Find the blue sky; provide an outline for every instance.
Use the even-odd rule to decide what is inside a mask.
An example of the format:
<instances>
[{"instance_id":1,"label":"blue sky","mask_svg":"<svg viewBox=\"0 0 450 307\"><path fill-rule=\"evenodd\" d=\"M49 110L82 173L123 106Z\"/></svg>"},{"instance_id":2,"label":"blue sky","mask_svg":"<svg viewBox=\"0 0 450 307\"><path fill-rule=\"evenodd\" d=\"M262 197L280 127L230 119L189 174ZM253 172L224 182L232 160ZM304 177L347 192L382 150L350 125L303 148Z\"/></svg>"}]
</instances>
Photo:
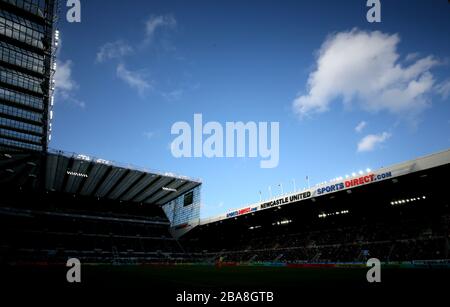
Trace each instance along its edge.
<instances>
[{"instance_id":1,"label":"blue sky","mask_svg":"<svg viewBox=\"0 0 450 307\"><path fill-rule=\"evenodd\" d=\"M277 184L282 183L285 192L292 191L294 178L298 189L306 185L305 175L309 176L312 184L366 168L377 168L450 148L450 6L447 1L382 1L381 23L366 22L366 1L126 1L81 1L82 23L68 23L65 19L66 8L62 5L59 27L62 41L58 53L57 92L55 102L51 147L202 179L202 217L208 217L259 200L259 190L266 199L271 185L274 196L281 191ZM279 166L269 169L260 168L260 158L174 158L170 152L171 126L178 121L193 123L193 113L201 113L204 121L280 122Z\"/></svg>"}]
</instances>

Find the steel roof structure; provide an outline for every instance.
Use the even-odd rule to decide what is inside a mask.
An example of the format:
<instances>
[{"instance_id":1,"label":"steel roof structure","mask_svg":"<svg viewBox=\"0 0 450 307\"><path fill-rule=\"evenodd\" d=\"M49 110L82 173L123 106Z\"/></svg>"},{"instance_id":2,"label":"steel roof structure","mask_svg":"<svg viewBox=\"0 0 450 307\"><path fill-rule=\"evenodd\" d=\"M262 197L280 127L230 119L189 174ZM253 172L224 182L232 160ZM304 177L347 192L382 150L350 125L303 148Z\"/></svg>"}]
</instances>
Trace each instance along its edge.
<instances>
[{"instance_id":1,"label":"steel roof structure","mask_svg":"<svg viewBox=\"0 0 450 307\"><path fill-rule=\"evenodd\" d=\"M124 202L133 202L147 204L163 205L201 184L201 181L182 176L178 176L171 173L164 173L131 167L121 166L109 161L76 154L71 154L59 151L44 153L28 153L18 152L2 153L0 159L0 180L2 184L8 183L12 186L24 187L29 186L51 192L58 192ZM42 178L39 174L45 174ZM42 183L37 182L42 179Z\"/></svg>"}]
</instances>

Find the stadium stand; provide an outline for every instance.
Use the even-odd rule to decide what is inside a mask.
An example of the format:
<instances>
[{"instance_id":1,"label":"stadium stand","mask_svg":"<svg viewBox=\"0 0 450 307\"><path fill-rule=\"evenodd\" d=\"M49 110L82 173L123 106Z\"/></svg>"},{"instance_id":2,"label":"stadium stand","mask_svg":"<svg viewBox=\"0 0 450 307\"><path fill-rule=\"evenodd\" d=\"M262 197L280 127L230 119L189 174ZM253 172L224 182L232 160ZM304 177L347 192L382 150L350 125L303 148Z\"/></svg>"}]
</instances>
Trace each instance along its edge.
<instances>
[{"instance_id":1,"label":"stadium stand","mask_svg":"<svg viewBox=\"0 0 450 307\"><path fill-rule=\"evenodd\" d=\"M450 168L448 160L441 165L423 170L412 172L390 179L339 191L325 195L253 212L247 209L234 211L225 216L203 223L180 240L188 252L201 253L209 262L269 262L292 263L335 263L364 262L372 256L385 262L438 261L449 261L450 213L446 181ZM410 165L418 165L416 161Z\"/></svg>"},{"instance_id":2,"label":"stadium stand","mask_svg":"<svg viewBox=\"0 0 450 307\"><path fill-rule=\"evenodd\" d=\"M69 155L63 153L21 152L10 152L1 154L0 167L1 194L0 207L0 230L4 235L0 241L0 263L64 263L68 258L75 257L84 262L101 263L123 263L175 261L184 256L182 248L170 232L170 222L163 209L164 203L183 195L183 191L192 189L201 183L183 178L119 167L109 162L89 159L85 156ZM161 188L166 185L177 188L167 192Z\"/></svg>"}]
</instances>

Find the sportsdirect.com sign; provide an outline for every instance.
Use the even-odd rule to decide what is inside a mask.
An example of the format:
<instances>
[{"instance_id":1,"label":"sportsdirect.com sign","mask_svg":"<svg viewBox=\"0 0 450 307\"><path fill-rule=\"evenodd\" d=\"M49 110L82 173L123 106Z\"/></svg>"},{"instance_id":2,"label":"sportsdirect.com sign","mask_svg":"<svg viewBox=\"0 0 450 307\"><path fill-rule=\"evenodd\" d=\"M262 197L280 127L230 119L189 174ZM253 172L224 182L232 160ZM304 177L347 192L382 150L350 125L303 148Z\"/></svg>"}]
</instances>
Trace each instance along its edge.
<instances>
[{"instance_id":1,"label":"sportsdirect.com sign","mask_svg":"<svg viewBox=\"0 0 450 307\"><path fill-rule=\"evenodd\" d=\"M226 218L238 216L244 214L245 214L256 211L257 209L257 207L252 207L254 208L248 207L246 208L242 208L244 209L237 210L227 213Z\"/></svg>"},{"instance_id":2,"label":"sportsdirect.com sign","mask_svg":"<svg viewBox=\"0 0 450 307\"><path fill-rule=\"evenodd\" d=\"M333 192L358 186L365 184L371 183L379 180L383 180L392 177L392 172L386 172L379 174L370 174L346 180L345 181L319 188L316 191L316 195L322 195Z\"/></svg>"}]
</instances>

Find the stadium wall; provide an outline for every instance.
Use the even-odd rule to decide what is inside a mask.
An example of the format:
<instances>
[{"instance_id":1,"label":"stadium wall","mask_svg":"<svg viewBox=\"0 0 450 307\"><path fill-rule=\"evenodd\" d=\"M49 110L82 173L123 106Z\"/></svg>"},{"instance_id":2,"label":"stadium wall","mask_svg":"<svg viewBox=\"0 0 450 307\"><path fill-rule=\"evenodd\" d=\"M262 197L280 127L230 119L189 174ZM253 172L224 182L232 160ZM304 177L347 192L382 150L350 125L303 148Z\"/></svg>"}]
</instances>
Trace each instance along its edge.
<instances>
[{"instance_id":1,"label":"stadium wall","mask_svg":"<svg viewBox=\"0 0 450 307\"><path fill-rule=\"evenodd\" d=\"M201 190L201 184L193 189L183 194L171 201L166 204L162 207L166 215L170 222L172 235L177 238L199 224L200 218ZM190 199L187 201L188 197Z\"/></svg>"}]
</instances>

